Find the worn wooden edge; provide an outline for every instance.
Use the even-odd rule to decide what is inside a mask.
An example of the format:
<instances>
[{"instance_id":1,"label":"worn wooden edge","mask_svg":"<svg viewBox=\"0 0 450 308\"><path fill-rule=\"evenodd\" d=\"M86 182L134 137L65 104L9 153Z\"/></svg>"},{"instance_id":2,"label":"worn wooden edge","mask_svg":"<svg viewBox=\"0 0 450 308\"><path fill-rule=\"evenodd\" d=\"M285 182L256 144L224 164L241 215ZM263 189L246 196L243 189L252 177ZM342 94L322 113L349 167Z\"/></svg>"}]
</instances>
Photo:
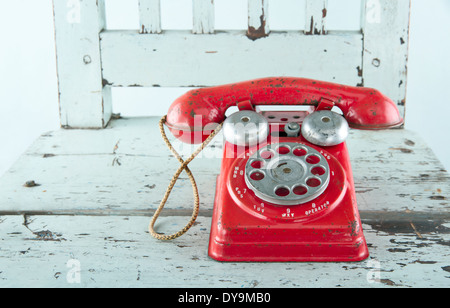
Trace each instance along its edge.
<instances>
[{"instance_id":1,"label":"worn wooden edge","mask_svg":"<svg viewBox=\"0 0 450 308\"><path fill-rule=\"evenodd\" d=\"M366 226L362 228L365 230L369 227L370 229L394 235L397 234L407 234L416 236L421 239L428 234L450 234L450 213L436 213L432 214L424 212L396 212L374 211L360 211L361 222ZM146 219L148 223L156 210L119 211L121 210L107 211L92 210L90 211L74 211L70 212L64 211L29 211L9 212L1 211L0 216L7 217L21 216L27 219L27 217L39 216L84 217L142 217ZM160 215L157 225L164 219L170 219L176 217L182 219L187 223L192 214L192 210L182 209L164 209ZM212 210L200 210L198 216L197 220L212 217ZM450 242L446 241L441 243L449 246Z\"/></svg>"},{"instance_id":2,"label":"worn wooden edge","mask_svg":"<svg viewBox=\"0 0 450 308\"><path fill-rule=\"evenodd\" d=\"M140 30L140 34L158 34L162 32L161 27L161 17L160 0L139 0L139 8Z\"/></svg>"},{"instance_id":3,"label":"worn wooden edge","mask_svg":"<svg viewBox=\"0 0 450 308\"><path fill-rule=\"evenodd\" d=\"M217 31L206 40L204 35L193 34L189 31L170 30L163 31L163 35L142 35L135 31L115 31L101 32L101 45L103 76L106 84L116 87L194 87L211 86L269 76L308 76L308 78L341 83L355 86L361 83L361 77L358 73L358 67L362 67L362 34L356 31L338 32L329 32L327 36L309 36L297 31L284 31L272 32L270 36L253 41L248 38L245 31ZM235 67L252 67L251 71L246 69L236 71ZM311 57L315 57L315 61L310 61ZM181 49L183 56L178 56ZM322 69L318 70L319 63ZM228 46L234 46L231 50ZM196 71L195 75L190 73Z\"/></svg>"},{"instance_id":4,"label":"worn wooden edge","mask_svg":"<svg viewBox=\"0 0 450 308\"><path fill-rule=\"evenodd\" d=\"M270 32L269 24L268 11L268 0L248 0L248 24L247 37L254 41L258 39L263 38L268 36Z\"/></svg>"},{"instance_id":5,"label":"worn wooden edge","mask_svg":"<svg viewBox=\"0 0 450 308\"><path fill-rule=\"evenodd\" d=\"M406 211L408 212L382 211L359 211L361 222L374 230L391 234L405 234L414 235L421 239L428 234L450 234L450 212L435 213ZM148 217L148 220L155 212L154 208L147 210L139 210L133 211L127 210L123 211L119 210L109 211L92 210L74 211L70 212L64 211L20 211L16 212L0 211L0 216L23 216L26 222L27 217L38 216L87 216L100 217L104 216L127 217ZM164 209L159 216L168 218L173 217L183 217L187 221L192 214L192 210L184 209ZM206 218L211 218L214 210L206 209L200 209L197 217ZM450 240L441 244L450 246Z\"/></svg>"},{"instance_id":6,"label":"worn wooden edge","mask_svg":"<svg viewBox=\"0 0 450 308\"><path fill-rule=\"evenodd\" d=\"M304 33L307 35L326 35L328 31L326 27L326 20L328 4L328 0L306 0L305 20L306 24L305 23L305 28Z\"/></svg>"},{"instance_id":7,"label":"worn wooden edge","mask_svg":"<svg viewBox=\"0 0 450 308\"><path fill-rule=\"evenodd\" d=\"M150 213L157 208L174 172L178 166L178 162L164 145L157 131L157 117L150 118L114 120L106 130L60 130L45 134L34 143L26 153L19 158L12 168L0 178L0 209L2 213L51 213L64 215L79 214L105 215ZM360 211L414 212L449 213L448 193L450 189L450 177L433 153L418 135L404 130L377 132L351 131L348 142L352 164L357 202ZM190 165L196 179L200 195L200 206L202 210L211 210L214 202L215 180L220 171L220 158L222 154L222 140L218 137L203 153L206 157L197 157ZM187 177L182 174L165 209L192 211L192 189ZM193 149L188 146L186 153L190 155ZM35 181L35 185L26 184L30 181ZM176 202L182 197L185 202Z\"/></svg>"},{"instance_id":8,"label":"worn wooden edge","mask_svg":"<svg viewBox=\"0 0 450 308\"><path fill-rule=\"evenodd\" d=\"M446 224L450 219L450 212L433 212L411 211L379 211L363 210L358 212L362 221L372 222L391 222L408 223L412 221L422 222L424 223L432 221L437 225ZM113 210L109 211L105 210L87 209L85 210L74 211L54 210L35 210L13 211L0 211L0 216L13 216L17 215L30 216L34 215L45 216L57 215L60 216L128 216L132 217L137 216L141 216L150 217L155 213L156 209L135 210ZM168 209L164 209L159 216L163 217L178 216L192 216L192 209ZM200 209L198 215L202 217L212 217L213 209ZM446 226L441 230L446 230Z\"/></svg>"},{"instance_id":9,"label":"worn wooden edge","mask_svg":"<svg viewBox=\"0 0 450 308\"><path fill-rule=\"evenodd\" d=\"M450 213L433 214L421 212L391 212L369 211L359 211L362 223L374 230L391 234L407 234L416 236L420 238L427 234L450 234ZM64 217L73 217L73 219L83 219L83 217L144 217L148 218L155 212L152 210L133 213L115 213L111 215L107 213L89 212L82 214L67 214L54 212L38 211L6 213L0 213L0 217L22 217L25 226L29 220L33 220L33 217L42 217L43 220L47 215L51 220L51 216ZM166 221L170 221L170 219L179 220L186 220L186 216L193 214L187 210L165 210L159 215ZM200 220L212 217L212 210L200 210L198 216ZM450 246L450 242L443 243Z\"/></svg>"},{"instance_id":10,"label":"worn wooden edge","mask_svg":"<svg viewBox=\"0 0 450 308\"><path fill-rule=\"evenodd\" d=\"M159 241L151 237L146 229L148 222L148 217L112 216L16 216L0 216L1 263L0 270L0 287L23 286L60 287L119 286L174 287L235 287L248 288L281 287L285 288L308 287L447 287L450 276L449 249L449 235L441 231L419 233L412 231L394 232L390 229L382 230L363 223L364 232L369 249L370 257L362 262L336 262L322 263L300 262L216 262L207 255L211 218L201 217L185 235L172 241ZM157 227L169 231L185 224L186 217L161 217ZM74 270L74 264L78 264L78 282Z\"/></svg>"},{"instance_id":11,"label":"worn wooden edge","mask_svg":"<svg viewBox=\"0 0 450 308\"><path fill-rule=\"evenodd\" d=\"M102 81L100 41L99 33L104 29L106 24L105 7L105 0L91 1L63 1L53 0L53 9L55 29L56 58L58 82L58 97L61 123L61 127L102 128L106 126L111 116L112 110L112 104L110 90Z\"/></svg>"},{"instance_id":12,"label":"worn wooden edge","mask_svg":"<svg viewBox=\"0 0 450 308\"><path fill-rule=\"evenodd\" d=\"M394 1L388 0L362 0L362 11L361 26L363 34L363 42L364 48L362 53L363 61L361 69L362 80L361 85L363 86L376 88L392 99L397 105L401 115L405 118L405 109L407 93L407 81L409 41L411 0L398 0Z\"/></svg>"},{"instance_id":13,"label":"worn wooden edge","mask_svg":"<svg viewBox=\"0 0 450 308\"><path fill-rule=\"evenodd\" d=\"M214 33L215 20L214 11L214 0L193 0L193 25L192 32L195 34L210 34Z\"/></svg>"}]
</instances>

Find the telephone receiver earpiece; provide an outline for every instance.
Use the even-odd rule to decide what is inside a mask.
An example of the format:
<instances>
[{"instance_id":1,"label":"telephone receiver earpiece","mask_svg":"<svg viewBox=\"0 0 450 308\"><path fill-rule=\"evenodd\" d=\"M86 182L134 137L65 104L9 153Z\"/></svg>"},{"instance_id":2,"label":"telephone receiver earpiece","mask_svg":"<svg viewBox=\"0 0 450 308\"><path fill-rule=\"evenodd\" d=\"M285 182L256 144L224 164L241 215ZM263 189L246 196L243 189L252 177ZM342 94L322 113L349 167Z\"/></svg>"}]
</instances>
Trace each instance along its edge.
<instances>
[{"instance_id":1,"label":"telephone receiver earpiece","mask_svg":"<svg viewBox=\"0 0 450 308\"><path fill-rule=\"evenodd\" d=\"M219 86L196 89L189 91L174 101L168 111L166 124L174 136L186 143L202 143L220 122L224 122L227 109L240 103L250 106L263 105L309 105L329 109L335 106L341 110L350 127L359 129L376 130L397 127L404 123L394 102L376 89L350 86L302 78L282 77L278 78L263 78Z\"/></svg>"},{"instance_id":2,"label":"telephone receiver earpiece","mask_svg":"<svg viewBox=\"0 0 450 308\"><path fill-rule=\"evenodd\" d=\"M330 110L321 110L312 113L306 116L301 126L301 134L306 140L315 145L322 146L332 146L337 145L345 141L349 132L349 126L344 117Z\"/></svg>"}]
</instances>

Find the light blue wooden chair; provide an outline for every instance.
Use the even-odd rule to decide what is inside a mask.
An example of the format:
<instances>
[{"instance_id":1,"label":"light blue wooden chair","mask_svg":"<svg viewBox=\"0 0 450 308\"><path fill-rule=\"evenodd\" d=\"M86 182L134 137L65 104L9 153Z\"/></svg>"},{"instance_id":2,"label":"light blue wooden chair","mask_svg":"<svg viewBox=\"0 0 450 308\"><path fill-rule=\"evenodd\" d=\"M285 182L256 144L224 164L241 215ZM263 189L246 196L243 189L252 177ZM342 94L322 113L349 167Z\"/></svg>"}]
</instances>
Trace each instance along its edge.
<instances>
[{"instance_id":1,"label":"light blue wooden chair","mask_svg":"<svg viewBox=\"0 0 450 308\"><path fill-rule=\"evenodd\" d=\"M329 8L326 0L305 0L305 11L288 14L304 14L306 22L304 30L270 31L270 7L267 0L248 0L248 31L215 29L213 0L193 0L193 30L166 30L161 28L160 0L139 0L140 27L134 30L110 30L106 29L105 0L54 0L54 7L61 129L42 135L0 180L0 286L91 287L236 287L447 287L449 279L449 225L448 194L450 183L448 175L433 153L417 135L404 129L380 131L351 131L347 142L351 156L358 204L365 234L369 246L370 258L358 263L220 263L208 258L207 252L215 183L219 168L222 143L219 135L203 156L189 165L196 178L200 193L200 213L196 223L185 235L171 242L162 242L152 238L147 230L150 217L157 207L178 164L161 140L156 117L112 119L112 87L202 87L268 76L296 76L376 88L392 98L404 115L409 31L410 0L361 0L361 31L340 31L329 29L326 22ZM191 212L191 186L183 176L178 183L159 222L167 232L176 231L189 219Z\"/></svg>"}]
</instances>

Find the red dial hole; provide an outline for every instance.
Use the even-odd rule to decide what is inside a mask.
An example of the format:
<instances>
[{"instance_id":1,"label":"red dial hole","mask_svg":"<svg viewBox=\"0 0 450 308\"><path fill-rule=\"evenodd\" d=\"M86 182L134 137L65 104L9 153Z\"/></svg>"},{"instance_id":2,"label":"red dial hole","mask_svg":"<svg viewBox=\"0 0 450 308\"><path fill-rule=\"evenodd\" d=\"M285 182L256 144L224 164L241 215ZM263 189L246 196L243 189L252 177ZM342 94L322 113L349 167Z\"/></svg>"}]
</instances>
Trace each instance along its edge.
<instances>
[{"instance_id":1,"label":"red dial hole","mask_svg":"<svg viewBox=\"0 0 450 308\"><path fill-rule=\"evenodd\" d=\"M325 169L323 167L319 166L318 167L314 167L311 171L312 174L315 175L321 176L321 175L325 174Z\"/></svg>"},{"instance_id":2,"label":"red dial hole","mask_svg":"<svg viewBox=\"0 0 450 308\"><path fill-rule=\"evenodd\" d=\"M277 150L279 154L280 154L284 155L289 153L290 151L291 150L287 147L279 147Z\"/></svg>"},{"instance_id":3,"label":"red dial hole","mask_svg":"<svg viewBox=\"0 0 450 308\"><path fill-rule=\"evenodd\" d=\"M251 179L256 181L260 181L260 180L264 179L265 176L264 173L257 171L255 172L253 172L250 176Z\"/></svg>"},{"instance_id":4,"label":"red dial hole","mask_svg":"<svg viewBox=\"0 0 450 308\"><path fill-rule=\"evenodd\" d=\"M305 149L301 148L296 148L295 150L294 148L293 154L297 156L303 156L307 154L305 153L307 153Z\"/></svg>"},{"instance_id":5,"label":"red dial hole","mask_svg":"<svg viewBox=\"0 0 450 308\"><path fill-rule=\"evenodd\" d=\"M268 151L263 151L261 154L261 158L266 159L270 159L275 155L272 152Z\"/></svg>"},{"instance_id":6,"label":"red dial hole","mask_svg":"<svg viewBox=\"0 0 450 308\"><path fill-rule=\"evenodd\" d=\"M319 157L316 155L310 155L306 158L306 162L308 162L310 164L316 164L320 162L320 157Z\"/></svg>"},{"instance_id":7,"label":"red dial hole","mask_svg":"<svg viewBox=\"0 0 450 308\"><path fill-rule=\"evenodd\" d=\"M251 165L253 168L258 169L262 168L264 164L263 162L259 160L256 160L252 162Z\"/></svg>"},{"instance_id":8,"label":"red dial hole","mask_svg":"<svg viewBox=\"0 0 450 308\"><path fill-rule=\"evenodd\" d=\"M318 187L321 183L321 181L319 179L315 178L311 178L307 180L306 184L311 187Z\"/></svg>"},{"instance_id":9,"label":"red dial hole","mask_svg":"<svg viewBox=\"0 0 450 308\"><path fill-rule=\"evenodd\" d=\"M303 195L307 193L308 189L304 186L297 186L293 189L293 193L297 195Z\"/></svg>"},{"instance_id":10,"label":"red dial hole","mask_svg":"<svg viewBox=\"0 0 450 308\"><path fill-rule=\"evenodd\" d=\"M278 196L283 197L289 195L290 192L288 188L284 187L280 187L276 189L275 194Z\"/></svg>"}]
</instances>

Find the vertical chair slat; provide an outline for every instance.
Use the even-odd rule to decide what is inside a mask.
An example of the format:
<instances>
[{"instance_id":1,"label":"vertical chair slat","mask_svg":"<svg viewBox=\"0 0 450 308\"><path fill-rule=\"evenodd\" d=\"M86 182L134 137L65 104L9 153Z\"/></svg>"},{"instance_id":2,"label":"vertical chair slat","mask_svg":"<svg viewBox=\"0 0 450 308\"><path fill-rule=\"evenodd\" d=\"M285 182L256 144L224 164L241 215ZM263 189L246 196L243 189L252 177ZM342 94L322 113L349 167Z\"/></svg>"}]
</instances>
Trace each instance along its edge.
<instances>
[{"instance_id":1,"label":"vertical chair slat","mask_svg":"<svg viewBox=\"0 0 450 308\"><path fill-rule=\"evenodd\" d=\"M306 0L305 21L306 22L305 27L304 33L308 35L320 35L327 34L326 23L327 10L328 4L328 0Z\"/></svg>"},{"instance_id":2,"label":"vertical chair slat","mask_svg":"<svg viewBox=\"0 0 450 308\"><path fill-rule=\"evenodd\" d=\"M214 33L214 24L215 20L214 9L214 0L193 0L193 28L192 32L196 34L209 34Z\"/></svg>"},{"instance_id":3,"label":"vertical chair slat","mask_svg":"<svg viewBox=\"0 0 450 308\"><path fill-rule=\"evenodd\" d=\"M410 0L362 0L362 22L363 42L364 46L363 51L363 59L362 78L364 86L376 88L397 102L400 111L403 115L406 95L406 86L409 32L410 8Z\"/></svg>"},{"instance_id":4,"label":"vertical chair slat","mask_svg":"<svg viewBox=\"0 0 450 308\"><path fill-rule=\"evenodd\" d=\"M247 35L250 39L255 40L259 38L264 37L268 35L270 31L268 21L268 0L248 0L248 28Z\"/></svg>"},{"instance_id":5,"label":"vertical chair slat","mask_svg":"<svg viewBox=\"0 0 450 308\"><path fill-rule=\"evenodd\" d=\"M139 6L140 28L140 33L144 34L147 33L161 33L161 19L160 0L139 0Z\"/></svg>"},{"instance_id":6,"label":"vertical chair slat","mask_svg":"<svg viewBox=\"0 0 450 308\"><path fill-rule=\"evenodd\" d=\"M111 116L112 111L111 92L108 82L103 79L102 72L100 49L100 38L99 34L105 27L105 13L104 0L92 1L68 0L53 0L57 67L61 126L65 127L82 128L101 128L106 126Z\"/></svg>"}]
</instances>

